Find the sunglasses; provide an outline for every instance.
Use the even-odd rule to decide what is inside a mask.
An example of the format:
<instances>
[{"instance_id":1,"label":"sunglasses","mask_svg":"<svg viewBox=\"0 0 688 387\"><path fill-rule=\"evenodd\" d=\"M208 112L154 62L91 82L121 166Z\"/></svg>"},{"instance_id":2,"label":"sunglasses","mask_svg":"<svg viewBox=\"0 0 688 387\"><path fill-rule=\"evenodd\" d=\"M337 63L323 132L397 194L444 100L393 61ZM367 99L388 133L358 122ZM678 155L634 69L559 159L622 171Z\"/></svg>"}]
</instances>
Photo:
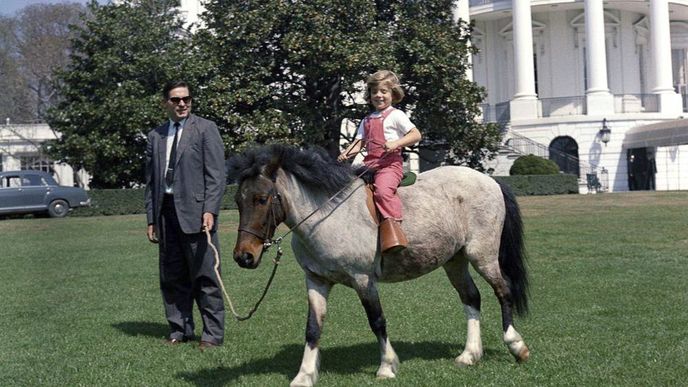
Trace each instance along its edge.
<instances>
[{"instance_id":1,"label":"sunglasses","mask_svg":"<svg viewBox=\"0 0 688 387\"><path fill-rule=\"evenodd\" d=\"M188 104L192 101L192 97L190 96L186 96L184 97L170 97L168 100L174 104L177 105L182 101L186 104Z\"/></svg>"}]
</instances>

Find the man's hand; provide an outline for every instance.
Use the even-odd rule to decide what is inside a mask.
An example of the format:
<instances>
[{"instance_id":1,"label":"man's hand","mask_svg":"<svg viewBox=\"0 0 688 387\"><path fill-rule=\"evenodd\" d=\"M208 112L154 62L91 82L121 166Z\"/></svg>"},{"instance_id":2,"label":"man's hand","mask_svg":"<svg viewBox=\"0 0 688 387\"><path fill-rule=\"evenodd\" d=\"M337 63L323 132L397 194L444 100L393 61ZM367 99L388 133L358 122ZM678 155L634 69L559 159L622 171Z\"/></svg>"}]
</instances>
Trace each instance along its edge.
<instances>
[{"instance_id":1,"label":"man's hand","mask_svg":"<svg viewBox=\"0 0 688 387\"><path fill-rule=\"evenodd\" d=\"M202 231L208 230L212 230L214 223L214 218L213 214L209 212L205 212L203 215L203 229Z\"/></svg>"},{"instance_id":2,"label":"man's hand","mask_svg":"<svg viewBox=\"0 0 688 387\"><path fill-rule=\"evenodd\" d=\"M147 230L147 234L148 240L152 243L158 243L159 241L156 234L155 227L154 225L148 225Z\"/></svg>"}]
</instances>

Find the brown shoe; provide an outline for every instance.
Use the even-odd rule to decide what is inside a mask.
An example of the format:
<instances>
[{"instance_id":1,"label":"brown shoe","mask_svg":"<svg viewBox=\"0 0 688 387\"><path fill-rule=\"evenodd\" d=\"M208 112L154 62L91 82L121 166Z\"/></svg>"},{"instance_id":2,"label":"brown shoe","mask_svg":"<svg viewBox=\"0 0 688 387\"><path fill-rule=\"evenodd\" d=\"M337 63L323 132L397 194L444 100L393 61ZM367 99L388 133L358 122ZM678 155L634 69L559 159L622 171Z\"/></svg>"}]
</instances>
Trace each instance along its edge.
<instances>
[{"instance_id":1,"label":"brown shoe","mask_svg":"<svg viewBox=\"0 0 688 387\"><path fill-rule=\"evenodd\" d=\"M202 352L219 346L220 345L211 342L205 341L201 341L199 345L199 350Z\"/></svg>"},{"instance_id":2,"label":"brown shoe","mask_svg":"<svg viewBox=\"0 0 688 387\"><path fill-rule=\"evenodd\" d=\"M382 253L391 253L399 251L403 249L408 245L408 241L400 226L400 222L391 218L387 218L381 222L379 227L381 250Z\"/></svg>"}]
</instances>

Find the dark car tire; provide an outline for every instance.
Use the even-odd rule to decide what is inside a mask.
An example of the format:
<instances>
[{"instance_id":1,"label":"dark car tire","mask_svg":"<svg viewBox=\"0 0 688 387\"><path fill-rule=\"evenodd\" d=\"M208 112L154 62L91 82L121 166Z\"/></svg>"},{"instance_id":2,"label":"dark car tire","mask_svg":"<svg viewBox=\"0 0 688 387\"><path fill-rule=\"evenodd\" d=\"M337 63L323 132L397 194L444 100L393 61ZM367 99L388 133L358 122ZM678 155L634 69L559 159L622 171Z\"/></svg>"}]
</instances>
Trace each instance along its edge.
<instances>
[{"instance_id":1,"label":"dark car tire","mask_svg":"<svg viewBox=\"0 0 688 387\"><path fill-rule=\"evenodd\" d=\"M65 201L61 199L58 199L51 202L48 207L48 213L50 217L55 218L60 218L64 217L68 214L69 210L69 204Z\"/></svg>"}]
</instances>

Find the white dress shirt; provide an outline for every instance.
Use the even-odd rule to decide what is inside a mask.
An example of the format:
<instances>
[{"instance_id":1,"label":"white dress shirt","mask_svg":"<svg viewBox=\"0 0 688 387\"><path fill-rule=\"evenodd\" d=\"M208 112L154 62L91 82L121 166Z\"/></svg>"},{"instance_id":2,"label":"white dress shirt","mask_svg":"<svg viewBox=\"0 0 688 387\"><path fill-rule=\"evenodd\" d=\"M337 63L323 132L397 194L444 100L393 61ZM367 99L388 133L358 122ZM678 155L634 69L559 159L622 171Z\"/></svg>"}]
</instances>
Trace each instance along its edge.
<instances>
[{"instance_id":1,"label":"white dress shirt","mask_svg":"<svg viewBox=\"0 0 688 387\"><path fill-rule=\"evenodd\" d=\"M165 171L166 172L169 165L169 161L173 142L174 140L175 130L174 126L175 122L171 120L169 122L167 137L166 148ZM183 129L186 121L186 118L179 122L179 132L177 136L177 147L179 144L179 142L183 133ZM173 187L168 187L165 183L165 193L169 194L173 194ZM178 153L178 147L177 150Z\"/></svg>"}]
</instances>

